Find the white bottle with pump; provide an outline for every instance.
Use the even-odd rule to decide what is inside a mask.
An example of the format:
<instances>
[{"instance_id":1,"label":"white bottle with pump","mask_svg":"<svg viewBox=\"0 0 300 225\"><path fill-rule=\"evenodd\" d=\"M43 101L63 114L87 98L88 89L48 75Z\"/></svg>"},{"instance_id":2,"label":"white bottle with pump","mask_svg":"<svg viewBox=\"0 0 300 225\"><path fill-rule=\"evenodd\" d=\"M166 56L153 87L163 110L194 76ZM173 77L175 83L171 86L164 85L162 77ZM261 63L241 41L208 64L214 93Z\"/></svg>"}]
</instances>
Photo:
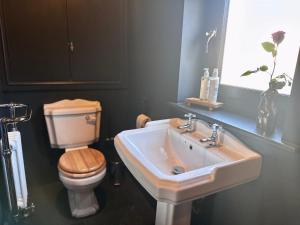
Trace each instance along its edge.
<instances>
[{"instance_id":1,"label":"white bottle with pump","mask_svg":"<svg viewBox=\"0 0 300 225\"><path fill-rule=\"evenodd\" d=\"M212 76L209 78L210 82L209 93L208 98L208 102L214 104L217 102L218 91L219 87L219 81L218 72L218 68L214 68L213 71Z\"/></svg>"},{"instance_id":2,"label":"white bottle with pump","mask_svg":"<svg viewBox=\"0 0 300 225\"><path fill-rule=\"evenodd\" d=\"M210 81L209 76L209 68L204 68L204 74L201 79L200 94L200 99L202 100L206 100L206 101L208 100L209 92Z\"/></svg>"}]
</instances>

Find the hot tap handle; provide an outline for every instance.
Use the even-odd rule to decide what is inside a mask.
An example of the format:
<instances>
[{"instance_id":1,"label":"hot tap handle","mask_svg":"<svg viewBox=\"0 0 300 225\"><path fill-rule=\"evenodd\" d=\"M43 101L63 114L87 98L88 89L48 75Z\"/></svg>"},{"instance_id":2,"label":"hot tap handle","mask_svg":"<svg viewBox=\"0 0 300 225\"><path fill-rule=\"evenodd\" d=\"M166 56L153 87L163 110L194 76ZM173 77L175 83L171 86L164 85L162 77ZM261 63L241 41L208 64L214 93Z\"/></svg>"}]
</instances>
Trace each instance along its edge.
<instances>
[{"instance_id":1,"label":"hot tap handle","mask_svg":"<svg viewBox=\"0 0 300 225\"><path fill-rule=\"evenodd\" d=\"M186 113L188 114L184 114L184 117L188 119L188 120L192 120L192 119L196 118L196 115L191 113Z\"/></svg>"}]
</instances>

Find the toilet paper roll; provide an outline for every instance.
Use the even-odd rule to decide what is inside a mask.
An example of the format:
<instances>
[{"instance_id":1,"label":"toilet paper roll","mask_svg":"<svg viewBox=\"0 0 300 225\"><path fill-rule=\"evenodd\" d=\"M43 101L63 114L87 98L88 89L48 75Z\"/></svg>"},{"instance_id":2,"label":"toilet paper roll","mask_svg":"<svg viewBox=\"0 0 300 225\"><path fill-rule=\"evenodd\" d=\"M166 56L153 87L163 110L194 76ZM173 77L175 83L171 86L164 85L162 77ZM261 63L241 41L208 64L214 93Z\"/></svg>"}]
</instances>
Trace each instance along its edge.
<instances>
[{"instance_id":1,"label":"toilet paper roll","mask_svg":"<svg viewBox=\"0 0 300 225\"><path fill-rule=\"evenodd\" d=\"M146 124L146 123L151 121L151 118L144 114L141 114L137 117L136 122L136 128L144 128Z\"/></svg>"}]
</instances>

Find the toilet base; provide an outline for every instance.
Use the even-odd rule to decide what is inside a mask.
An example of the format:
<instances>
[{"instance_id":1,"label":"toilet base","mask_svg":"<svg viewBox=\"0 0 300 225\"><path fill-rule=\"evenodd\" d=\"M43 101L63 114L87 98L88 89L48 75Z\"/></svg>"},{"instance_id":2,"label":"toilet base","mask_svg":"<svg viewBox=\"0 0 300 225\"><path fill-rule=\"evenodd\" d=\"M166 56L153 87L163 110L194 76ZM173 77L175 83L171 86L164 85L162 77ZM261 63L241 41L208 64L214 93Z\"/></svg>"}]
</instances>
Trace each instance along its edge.
<instances>
[{"instance_id":1,"label":"toilet base","mask_svg":"<svg viewBox=\"0 0 300 225\"><path fill-rule=\"evenodd\" d=\"M76 191L68 190L69 205L70 207L71 212L73 217L79 218L89 216L94 214L98 211L99 207L97 199L93 190L85 191Z\"/></svg>"},{"instance_id":2,"label":"toilet base","mask_svg":"<svg viewBox=\"0 0 300 225\"><path fill-rule=\"evenodd\" d=\"M74 179L64 176L64 174L60 173L59 174L60 179L68 192L69 204L71 212L73 217L79 218L89 216L94 214L98 211L99 207L97 199L95 195L94 190L100 183L104 177L106 173L106 167L100 173L90 177L79 179Z\"/></svg>"}]
</instances>

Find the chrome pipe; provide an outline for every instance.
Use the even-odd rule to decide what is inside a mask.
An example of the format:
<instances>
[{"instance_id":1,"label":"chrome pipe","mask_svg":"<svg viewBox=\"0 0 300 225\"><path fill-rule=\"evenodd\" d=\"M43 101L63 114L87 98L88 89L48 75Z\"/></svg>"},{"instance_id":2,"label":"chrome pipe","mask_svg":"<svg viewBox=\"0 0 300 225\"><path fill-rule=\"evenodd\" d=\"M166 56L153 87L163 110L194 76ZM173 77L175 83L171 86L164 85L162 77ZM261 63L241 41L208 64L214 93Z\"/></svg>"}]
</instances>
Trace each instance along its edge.
<instances>
[{"instance_id":1,"label":"chrome pipe","mask_svg":"<svg viewBox=\"0 0 300 225\"><path fill-rule=\"evenodd\" d=\"M16 194L14 180L13 176L12 161L11 154L12 156L12 150L9 144L8 133L7 128L7 124L3 122L3 119L0 120L1 138L1 155L5 182L8 201L9 209L12 216L13 217L17 217L18 215L18 208Z\"/></svg>"}]
</instances>

